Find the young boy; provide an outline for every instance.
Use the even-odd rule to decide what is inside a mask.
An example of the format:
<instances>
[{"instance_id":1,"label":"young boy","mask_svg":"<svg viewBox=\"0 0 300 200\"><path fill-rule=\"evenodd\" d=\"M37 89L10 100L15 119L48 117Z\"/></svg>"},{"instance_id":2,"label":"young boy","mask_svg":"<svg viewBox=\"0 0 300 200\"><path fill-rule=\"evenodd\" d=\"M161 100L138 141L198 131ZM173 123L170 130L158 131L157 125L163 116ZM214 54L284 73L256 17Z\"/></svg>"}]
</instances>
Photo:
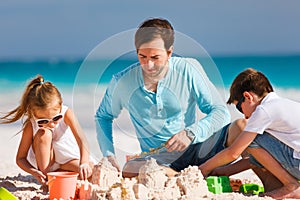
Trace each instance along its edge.
<instances>
[{"instance_id":1,"label":"young boy","mask_svg":"<svg viewBox=\"0 0 300 200\"><path fill-rule=\"evenodd\" d=\"M300 198L300 185L297 180L300 180L300 110L300 103L296 102L277 96L272 87L269 81L262 73L252 69L247 69L238 75L235 79L230 89L230 97L227 103L229 104L234 103L239 111L243 113L248 122L244 130L231 146L225 149L203 164L199 166L204 176L209 175L211 171L218 167L225 165L237 159L245 149L251 155L250 162L255 165L262 168L254 171L260 178L267 189L265 195L278 199L287 198ZM272 181L269 180L273 175Z\"/></svg>"}]
</instances>

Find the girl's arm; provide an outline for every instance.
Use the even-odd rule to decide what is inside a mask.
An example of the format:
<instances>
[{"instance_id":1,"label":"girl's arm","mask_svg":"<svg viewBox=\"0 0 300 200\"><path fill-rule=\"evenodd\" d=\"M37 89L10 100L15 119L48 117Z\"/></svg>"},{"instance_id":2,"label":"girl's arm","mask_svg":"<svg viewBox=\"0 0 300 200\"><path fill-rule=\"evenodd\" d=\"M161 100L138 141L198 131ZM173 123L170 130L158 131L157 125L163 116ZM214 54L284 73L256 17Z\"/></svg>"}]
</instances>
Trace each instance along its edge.
<instances>
[{"instance_id":1,"label":"girl's arm","mask_svg":"<svg viewBox=\"0 0 300 200\"><path fill-rule=\"evenodd\" d=\"M91 170L89 168L89 147L87 139L84 132L79 123L76 117L71 109L68 109L65 114L64 119L66 124L70 127L72 132L74 135L80 150L80 172L82 177L80 178L86 179Z\"/></svg>"},{"instance_id":2,"label":"girl's arm","mask_svg":"<svg viewBox=\"0 0 300 200\"><path fill-rule=\"evenodd\" d=\"M28 173L33 175L40 183L44 184L46 181L46 175L45 175L40 171L32 166L27 160L27 156L29 149L32 144L33 140L33 132L32 125L31 123L27 123L24 128L23 131L22 136L18 149L16 157L16 162L17 164L20 168Z\"/></svg>"},{"instance_id":3,"label":"girl's arm","mask_svg":"<svg viewBox=\"0 0 300 200\"><path fill-rule=\"evenodd\" d=\"M210 159L203 164L199 166L199 168L202 172L203 176L208 176L210 172L214 169L218 167L223 166L237 159L242 153L250 144L255 138L257 134L258 133L246 132L242 132L238 137L233 143L232 145L220 152Z\"/></svg>"}]
</instances>

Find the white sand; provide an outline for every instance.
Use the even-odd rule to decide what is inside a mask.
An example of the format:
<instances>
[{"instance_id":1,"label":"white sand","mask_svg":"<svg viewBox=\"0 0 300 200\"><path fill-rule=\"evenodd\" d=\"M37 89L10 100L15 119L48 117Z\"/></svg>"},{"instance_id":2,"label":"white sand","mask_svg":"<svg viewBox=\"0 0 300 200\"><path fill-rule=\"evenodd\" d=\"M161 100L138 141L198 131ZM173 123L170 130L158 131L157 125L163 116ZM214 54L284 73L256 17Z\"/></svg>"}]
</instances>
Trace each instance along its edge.
<instances>
[{"instance_id":1,"label":"white sand","mask_svg":"<svg viewBox=\"0 0 300 200\"><path fill-rule=\"evenodd\" d=\"M15 163L15 157L21 134L14 136L21 128L20 122L13 125L0 125L0 131L1 135L0 144L0 187L4 187L22 199L29 199L35 197L37 197L41 199L48 198L48 194L41 191L40 186L33 177L21 170ZM134 135L134 131L131 124L128 121L128 116L126 112L115 121L114 128L115 133L114 133L116 148L116 152L118 160L122 166L124 164L126 155L138 153L140 150L138 143ZM86 109L86 104L83 102L75 112L79 117L79 119L86 133L90 146L91 152L98 162L102 158L97 141L95 131L93 118L95 109L95 105L91 109ZM0 95L1 100L5 99L0 106L1 111L6 111L14 107L16 103L12 104L11 99L17 99L16 95L7 94L11 96L5 96ZM260 181L252 171L248 170L244 172L231 177L235 178L239 178L243 180L251 180L256 183ZM281 91L282 95L300 101L300 96L298 91L294 96L294 91ZM224 194L215 196L214 199L237 199L237 196L230 194ZM228 106L232 115L232 120L242 117L235 109L234 106ZM70 106L72 101L72 97L68 96L65 96ZM244 196L238 196L239 200ZM260 198L256 197L256 199L264 199Z\"/></svg>"},{"instance_id":2,"label":"white sand","mask_svg":"<svg viewBox=\"0 0 300 200\"><path fill-rule=\"evenodd\" d=\"M15 158L19 141L21 138L21 133L13 137L14 133L19 131L20 127L13 125L0 125L0 131L2 138L0 142L0 187L4 187L15 195L22 199L43 199L48 198L48 193L44 193L40 188L40 186L32 176L19 169L15 162ZM116 133L116 152L119 161L122 166L125 161L125 156L128 154L132 154L136 153L140 151L138 144L135 138L128 132L119 130L122 129L122 124L119 123L118 127L115 127L115 129L119 129ZM96 139L95 129L89 128L91 129L85 129L90 143L91 149L92 154L96 156L98 162L102 158ZM255 175L249 170L248 171L232 176L235 178L239 178L245 180L253 180L254 183L260 182ZM215 199L221 199L226 197L226 199L235 199L238 197L239 199L243 197L243 195L238 196L231 194L223 194L222 196L216 195Z\"/></svg>"}]
</instances>

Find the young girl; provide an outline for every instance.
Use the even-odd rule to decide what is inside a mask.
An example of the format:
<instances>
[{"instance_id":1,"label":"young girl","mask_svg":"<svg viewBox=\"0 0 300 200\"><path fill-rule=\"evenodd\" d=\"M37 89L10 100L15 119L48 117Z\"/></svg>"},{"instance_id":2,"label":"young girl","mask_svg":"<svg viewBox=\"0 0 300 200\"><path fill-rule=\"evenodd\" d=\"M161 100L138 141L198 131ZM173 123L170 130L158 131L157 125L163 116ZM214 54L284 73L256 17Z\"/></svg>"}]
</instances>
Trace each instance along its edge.
<instances>
[{"instance_id":1,"label":"young girl","mask_svg":"<svg viewBox=\"0 0 300 200\"><path fill-rule=\"evenodd\" d=\"M39 75L29 82L23 94L20 105L15 109L9 112L4 116L0 118L2 123L11 123L16 121L25 116L25 120L23 124L23 131L16 158L17 165L25 171L33 175L40 183L45 184L47 179L46 172L61 170L79 172L80 178L85 180L92 174L92 163L89 162L89 152L87 140L84 133L71 109L63 105L61 95L57 88L50 82L45 82L42 76Z\"/></svg>"}]
</instances>

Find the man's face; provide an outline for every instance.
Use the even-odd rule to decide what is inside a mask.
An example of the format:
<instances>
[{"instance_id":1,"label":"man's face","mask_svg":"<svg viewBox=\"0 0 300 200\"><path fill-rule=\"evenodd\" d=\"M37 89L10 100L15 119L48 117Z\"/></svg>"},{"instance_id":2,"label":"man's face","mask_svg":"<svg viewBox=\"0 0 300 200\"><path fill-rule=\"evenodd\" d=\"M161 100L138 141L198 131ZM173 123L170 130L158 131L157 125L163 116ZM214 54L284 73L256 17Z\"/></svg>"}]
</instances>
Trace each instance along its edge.
<instances>
[{"instance_id":1,"label":"man's face","mask_svg":"<svg viewBox=\"0 0 300 200\"><path fill-rule=\"evenodd\" d=\"M163 78L167 70L168 64L168 60L171 56L173 50L171 46L170 50L166 50L164 46L164 42L161 38L157 38L152 41L151 42L142 44L138 50L138 58L142 68L144 76L147 76L148 78L159 79Z\"/></svg>"}]
</instances>

